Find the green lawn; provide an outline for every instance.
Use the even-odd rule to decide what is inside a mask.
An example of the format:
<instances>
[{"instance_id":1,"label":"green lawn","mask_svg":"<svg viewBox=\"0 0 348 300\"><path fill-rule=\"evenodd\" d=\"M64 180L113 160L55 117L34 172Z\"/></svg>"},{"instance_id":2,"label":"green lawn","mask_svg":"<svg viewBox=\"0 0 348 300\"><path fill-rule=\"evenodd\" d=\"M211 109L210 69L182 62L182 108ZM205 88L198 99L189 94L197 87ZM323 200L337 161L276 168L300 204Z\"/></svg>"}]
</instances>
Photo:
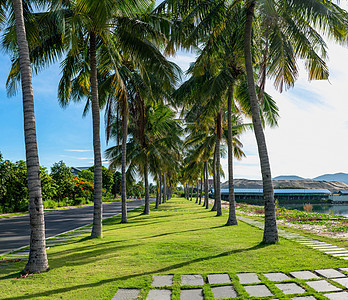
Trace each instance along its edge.
<instances>
[{"instance_id":1,"label":"green lawn","mask_svg":"<svg viewBox=\"0 0 348 300\"><path fill-rule=\"evenodd\" d=\"M85 235L48 250L48 257L51 270L47 272L30 276L24 279L15 279L26 262L19 262L5 268L0 268L0 282L1 288L0 299L111 299L119 287L142 289L142 295L146 295L150 287L152 274L174 274L173 299L179 299L178 282L181 274L229 273L238 292L237 272L266 272L281 271L286 273L295 270L326 268L348 267L348 262L334 258L320 252L282 238L278 244L268 246L260 245L263 231L241 222L238 226L226 227L227 214L215 218L215 212L208 211L193 203L182 198L174 198L155 211L151 205L151 214L147 216L141 215L141 209L129 214L129 223L120 224L120 217L107 220L104 225L104 239L90 239Z\"/></svg>"}]
</instances>

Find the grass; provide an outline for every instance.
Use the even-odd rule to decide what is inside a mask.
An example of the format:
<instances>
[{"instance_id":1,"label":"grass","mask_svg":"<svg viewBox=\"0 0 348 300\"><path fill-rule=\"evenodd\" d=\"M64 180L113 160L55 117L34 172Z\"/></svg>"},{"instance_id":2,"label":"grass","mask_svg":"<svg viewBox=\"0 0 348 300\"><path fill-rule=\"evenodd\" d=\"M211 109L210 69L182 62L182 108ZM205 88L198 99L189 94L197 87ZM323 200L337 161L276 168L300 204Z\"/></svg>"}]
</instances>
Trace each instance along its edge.
<instances>
[{"instance_id":1,"label":"grass","mask_svg":"<svg viewBox=\"0 0 348 300\"><path fill-rule=\"evenodd\" d=\"M62 245L49 248L48 253L50 271L33 275L23 279L16 279L26 263L21 262L0 268L1 299L111 299L119 287L126 288L141 288L143 299L150 288L152 274L174 274L173 299L179 299L179 282L181 274L201 274L205 276L211 273L229 273L236 290L241 290L240 299L248 298L243 293L236 276L237 272L272 272L281 271L287 273L296 270L310 270L326 268L348 267L348 263L294 242L281 238L278 244L265 246L261 243L263 231L242 222L237 226L226 227L227 215L215 218L216 214L182 198L173 198L155 211L151 204L151 215L142 215L140 209L128 215L129 222L125 224L120 223L120 216L105 221L103 239L91 239L86 235L76 238ZM204 288L206 296L213 297L208 284Z\"/></svg>"}]
</instances>

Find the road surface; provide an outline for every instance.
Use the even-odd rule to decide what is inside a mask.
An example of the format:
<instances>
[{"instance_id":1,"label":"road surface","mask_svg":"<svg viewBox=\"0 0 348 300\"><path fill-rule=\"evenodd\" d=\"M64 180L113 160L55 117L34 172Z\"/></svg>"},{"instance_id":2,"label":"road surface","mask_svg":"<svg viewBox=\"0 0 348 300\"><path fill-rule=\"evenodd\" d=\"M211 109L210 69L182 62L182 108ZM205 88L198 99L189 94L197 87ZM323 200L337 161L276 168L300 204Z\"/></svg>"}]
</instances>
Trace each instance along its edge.
<instances>
[{"instance_id":1,"label":"road surface","mask_svg":"<svg viewBox=\"0 0 348 300\"><path fill-rule=\"evenodd\" d=\"M92 223L93 217L93 206L85 206L76 208L51 211L45 211L46 238L52 237L61 233L75 229ZM0 255L30 244L30 238L29 215L12 217L0 219ZM103 205L103 219L108 218L121 213L121 202L111 202ZM144 200L137 200L133 201L127 201L127 210L131 210L144 204ZM151 203L155 199L150 199Z\"/></svg>"}]
</instances>

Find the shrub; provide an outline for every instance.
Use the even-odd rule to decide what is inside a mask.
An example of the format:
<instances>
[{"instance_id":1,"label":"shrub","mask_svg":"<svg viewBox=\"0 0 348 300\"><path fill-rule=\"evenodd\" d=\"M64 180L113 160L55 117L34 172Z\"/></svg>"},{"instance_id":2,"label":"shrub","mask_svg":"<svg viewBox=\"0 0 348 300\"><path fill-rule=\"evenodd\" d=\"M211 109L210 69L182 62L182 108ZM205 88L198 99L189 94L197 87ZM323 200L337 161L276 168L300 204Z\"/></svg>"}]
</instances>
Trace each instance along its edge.
<instances>
[{"instance_id":1,"label":"shrub","mask_svg":"<svg viewBox=\"0 0 348 300\"><path fill-rule=\"evenodd\" d=\"M57 207L57 202L54 201L50 199L48 200L44 200L43 203L44 208L49 209L56 209Z\"/></svg>"},{"instance_id":2,"label":"shrub","mask_svg":"<svg viewBox=\"0 0 348 300\"><path fill-rule=\"evenodd\" d=\"M313 208L313 207L314 206L309 203L305 203L303 206L304 211L309 212L307 213L312 212Z\"/></svg>"}]
</instances>

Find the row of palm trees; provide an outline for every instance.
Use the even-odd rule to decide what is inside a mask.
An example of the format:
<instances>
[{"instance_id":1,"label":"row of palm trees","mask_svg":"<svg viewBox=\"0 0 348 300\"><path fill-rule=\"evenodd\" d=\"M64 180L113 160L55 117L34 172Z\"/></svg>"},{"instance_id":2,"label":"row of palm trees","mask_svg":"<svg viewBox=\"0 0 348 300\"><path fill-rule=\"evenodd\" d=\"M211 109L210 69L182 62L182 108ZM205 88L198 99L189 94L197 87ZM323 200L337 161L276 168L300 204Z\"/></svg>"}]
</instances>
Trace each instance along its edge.
<instances>
[{"instance_id":1,"label":"row of palm trees","mask_svg":"<svg viewBox=\"0 0 348 300\"><path fill-rule=\"evenodd\" d=\"M229 171L230 209L228 225L237 224L234 208L233 179L233 156L240 158L243 154L238 136L245 130L252 127L255 133L259 152L265 203L265 225L263 243L274 243L278 241L271 171L263 129L266 124L276 126L278 114L274 100L265 91L266 79L271 78L280 91L293 85L298 75L297 59L304 59L310 79L328 79L326 44L320 32L343 44L347 44L347 13L332 1L272 0L216 1L194 0L165 0L156 7L153 0L75 0L71 1L51 0L41 1L17 0L0 0L0 21L7 24L2 45L12 55L13 63L7 84L10 93L14 91L20 78L22 84L28 175L31 228L30 256L24 272L36 272L49 269L46 254L39 165L35 133L35 121L31 80L31 69L37 72L54 61L61 60L62 77L58 89L58 100L63 107L71 101L87 100L84 114L91 108L93 123L93 139L95 172L94 211L92 237L102 237L102 186L100 134L100 109L105 108L107 137L115 141L117 145L107 150L106 155L112 160L111 168L122 166L122 222L127 222L126 197L126 183L138 172L145 180L145 214L149 213L148 177L150 172L159 186L163 185L163 196L166 201L167 190L180 179L186 186L204 177L205 185L205 204L208 208L207 175L210 171L215 177L215 210L221 216L220 175L221 140L227 141ZM197 58L188 71L189 78L177 89L181 70L164 56L172 54L181 48L197 52ZM186 127L185 151L181 137L182 126ZM182 113L183 123L178 122L173 107ZM244 123L245 117L251 117L252 124ZM156 207L161 202L157 196ZM183 153L186 158L179 161Z\"/></svg>"}]
</instances>

